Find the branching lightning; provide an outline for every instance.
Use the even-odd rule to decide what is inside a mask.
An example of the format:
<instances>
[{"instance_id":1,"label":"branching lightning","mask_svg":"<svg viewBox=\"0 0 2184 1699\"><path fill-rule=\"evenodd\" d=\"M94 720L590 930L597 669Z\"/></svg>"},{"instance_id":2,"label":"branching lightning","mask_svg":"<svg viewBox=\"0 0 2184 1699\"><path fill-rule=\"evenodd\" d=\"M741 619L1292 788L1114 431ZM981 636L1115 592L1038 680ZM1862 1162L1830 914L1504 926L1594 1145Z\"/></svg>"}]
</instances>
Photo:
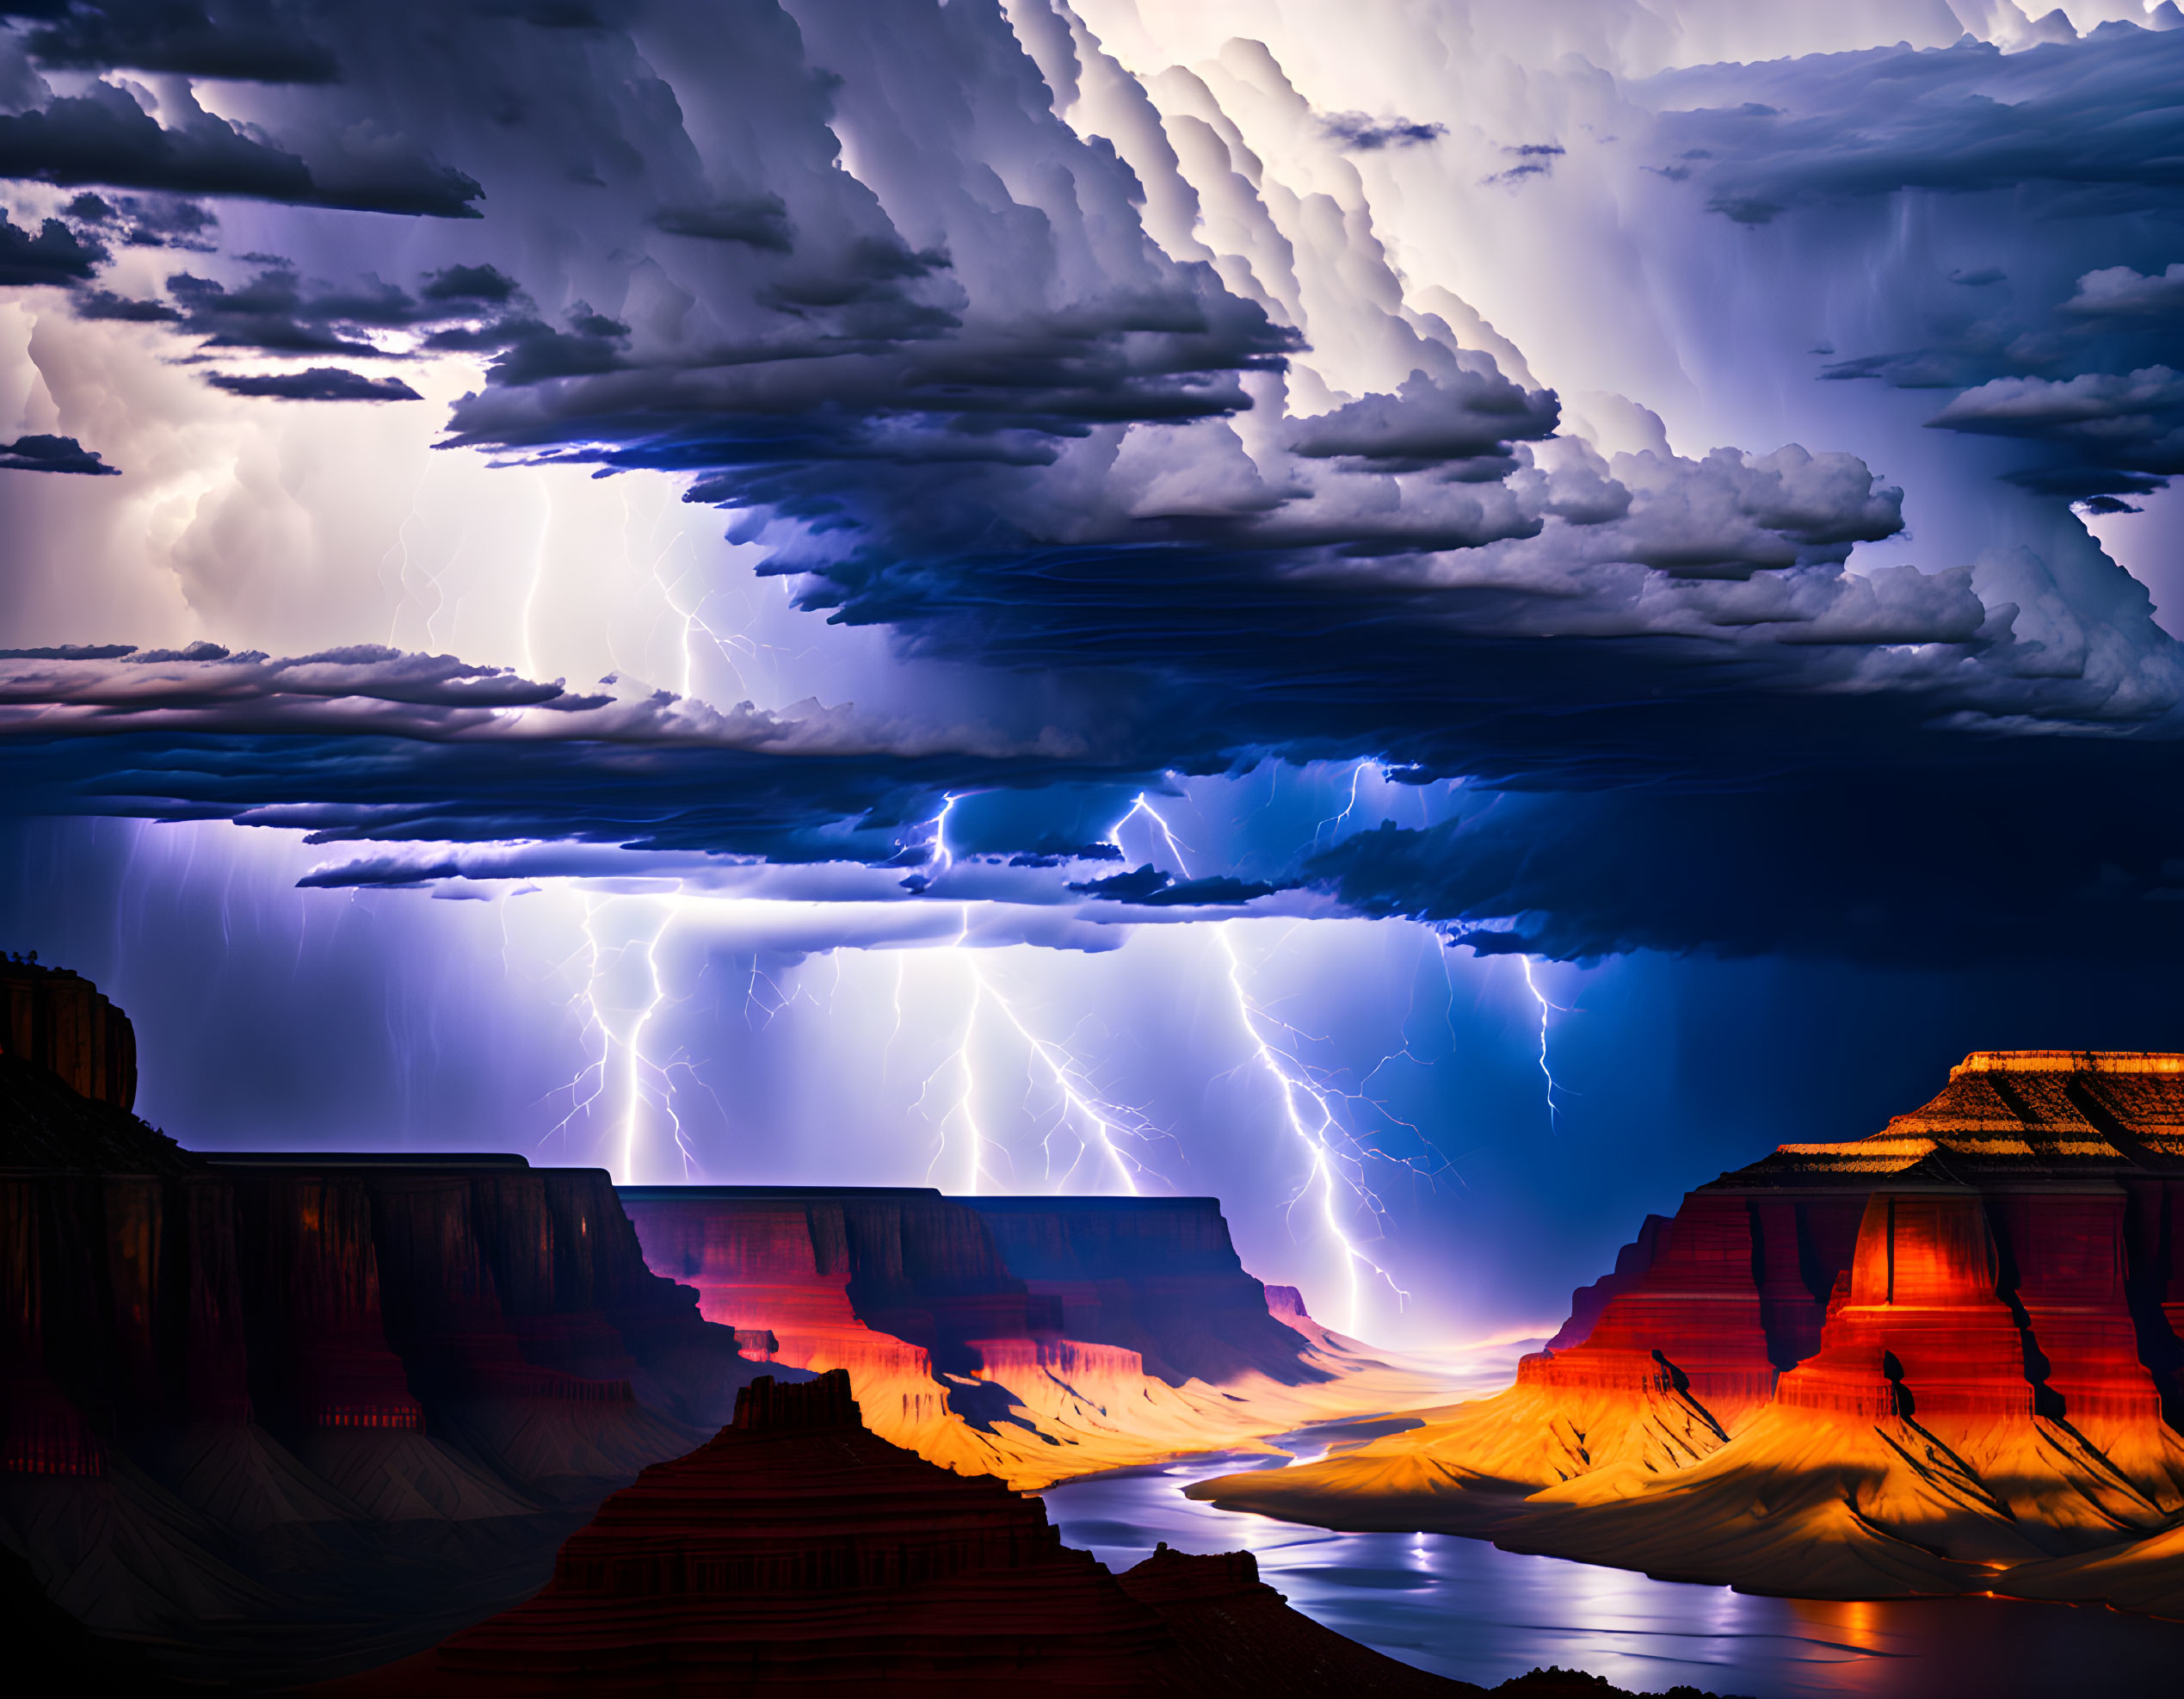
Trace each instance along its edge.
<instances>
[{"instance_id":1,"label":"branching lightning","mask_svg":"<svg viewBox=\"0 0 2184 1699\"><path fill-rule=\"evenodd\" d=\"M1336 1091L1297 1056L1293 1047L1300 1035L1293 1026L1259 1004L1246 985L1231 922L1218 922L1211 927L1222 951L1241 1027L1252 1047L1253 1059L1276 1087L1287 1128L1305 1153L1309 1171L1293 1202L1317 1194L1323 1229L1342 1251L1348 1283L1348 1329L1358 1328L1365 1281L1377 1277L1406 1304L1410 1295L1345 1232L1337 1207L1338 1189L1377 1219L1385 1213L1379 1200L1365 1180L1357 1142L1336 1107L1346 1094ZM1186 851L1166 820L1140 794L1108 833L1108 841L1120 846L1120 832L1128 820L1142 812L1158 831L1182 877L1190 877Z\"/></svg>"},{"instance_id":2,"label":"branching lightning","mask_svg":"<svg viewBox=\"0 0 2184 1699\"><path fill-rule=\"evenodd\" d=\"M678 894L658 899L659 916L649 931L615 945L603 942L600 928L610 901L587 895L583 898L582 987L571 999L584 1009L583 1036L597 1043L597 1053L568 1083L571 1107L540 1140L540 1145L610 1101L619 1148L613 1171L626 1183L638 1178L640 1144L650 1110L665 1117L687 1179L693 1160L676 1107L675 1072L688 1067L676 1060L656 1063L644 1051L646 1029L670 999L661 980L657 953L668 932L681 917L687 899ZM640 1004L633 1009L616 1004L608 994L613 977L626 968L632 954L643 973ZM619 1059L620 1079L614 1078Z\"/></svg>"},{"instance_id":3,"label":"branching lightning","mask_svg":"<svg viewBox=\"0 0 2184 1699\"><path fill-rule=\"evenodd\" d=\"M1138 1177L1151 1171L1125 1149L1126 1143L1142 1144L1163 1135L1140 1111L1110 1102L1095 1088L1088 1069L1071 1051L1036 1032L987 975L969 941L972 907L961 905L959 933L949 949L960 958L970 983L970 997L957 1046L926 1080L919 1097L921 1104L941 1074L951 1073L958 1084L954 1104L941 1121L959 1120L971 1140L966 1189L975 1195L992 1175L986 1152L994 1145L978 1119L978 1072L972 1055L981 1014L989 1004L1029 1053L1032 1078L1045 1077L1059 1100L1042 1137L1049 1184L1065 1185L1077 1175L1089 1150L1095 1149L1123 1191L1137 1195ZM949 793L932 823L932 876L945 873L956 861L947 837L947 821L960 796ZM1077 1129L1077 1147L1064 1172L1055 1176L1054 1138L1066 1126ZM898 1030L901 1018L899 976L895 1011ZM945 1135L934 1165L947 1153Z\"/></svg>"}]
</instances>

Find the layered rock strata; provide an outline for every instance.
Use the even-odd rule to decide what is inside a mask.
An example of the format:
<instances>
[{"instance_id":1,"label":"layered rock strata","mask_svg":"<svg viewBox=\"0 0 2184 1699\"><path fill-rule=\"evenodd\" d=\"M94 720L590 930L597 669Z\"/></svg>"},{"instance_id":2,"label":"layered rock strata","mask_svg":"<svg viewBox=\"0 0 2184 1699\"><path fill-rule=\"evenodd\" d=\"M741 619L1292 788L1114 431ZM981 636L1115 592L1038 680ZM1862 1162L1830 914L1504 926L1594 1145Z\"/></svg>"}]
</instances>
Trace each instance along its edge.
<instances>
[{"instance_id":1,"label":"layered rock strata","mask_svg":"<svg viewBox=\"0 0 2184 1699\"><path fill-rule=\"evenodd\" d=\"M126 1110L133 1109L138 1084L136 1049L133 1025L92 983L68 969L0 959L0 1056L9 1056L50 1072L79 1097Z\"/></svg>"},{"instance_id":2,"label":"layered rock strata","mask_svg":"<svg viewBox=\"0 0 2184 1699\"><path fill-rule=\"evenodd\" d=\"M2175 1195L2184 1182L2184 1056L2021 1051L1971 1055L1934 1101L1868 1140L1788 1146L1691 1195L1670 1222L1649 1227L1607 1280L1576 1295L1571 1322L1498 1397L1433 1413L1426 1424L1311 1467L1200 1483L1193 1496L1338 1527L1425 1527L1490 1535L1506 1545L1767 1591L1835 1597L2017 1589L2084 1597L2113 1575L2116 1603L2149 1596L2144 1573L2184 1513L2184 1443L2175 1429L2179 1258Z\"/></svg>"},{"instance_id":3,"label":"layered rock strata","mask_svg":"<svg viewBox=\"0 0 2184 1699\"><path fill-rule=\"evenodd\" d=\"M1434 1375L1381 1360L1367 1348L1318 1328L1293 1299L1293 1316L1276 1317L1265 1288L1242 1268L1216 1201L1208 1199L952 1198L922 1189L623 1188L620 1195L654 1271L696 1288L706 1319L736 1330L771 1361L816 1371L846 1368L873 1430L933 1461L1031 1488L1095 1470L1225 1447L1262 1447L1259 1436L1334 1417L1417 1403L1440 1388Z\"/></svg>"},{"instance_id":4,"label":"layered rock strata","mask_svg":"<svg viewBox=\"0 0 2184 1699\"><path fill-rule=\"evenodd\" d=\"M689 1456L648 1469L563 1547L550 1585L524 1605L454 1636L430 1654L339 1686L347 1695L656 1691L725 1685L737 1690L953 1695L967 1692L1278 1696L1344 1690L1419 1696L1478 1691L1400 1665L1299 1617L1260 1581L1249 1553L1198 1559L1165 1550L1119 1579L1086 1554L1063 1547L1041 1504L986 1477L966 1477L935 1467L875 1436L861 1424L845 1369L796 1387L760 1379L742 1393L733 1423Z\"/></svg>"},{"instance_id":5,"label":"layered rock strata","mask_svg":"<svg viewBox=\"0 0 2184 1699\"><path fill-rule=\"evenodd\" d=\"M383 1657L407 1634L414 1646L535 1585L558 1541L605 1493L713 1430L752 1372L728 1331L698 1315L695 1294L651 1274L604 1173L531 1170L521 1158L206 1157L185 1152L113 1103L80 1094L53 1070L11 1054L0 1062L0 1541L22 1554L51 1601L99 1631L136 1638L170 1665L273 1678Z\"/></svg>"}]
</instances>

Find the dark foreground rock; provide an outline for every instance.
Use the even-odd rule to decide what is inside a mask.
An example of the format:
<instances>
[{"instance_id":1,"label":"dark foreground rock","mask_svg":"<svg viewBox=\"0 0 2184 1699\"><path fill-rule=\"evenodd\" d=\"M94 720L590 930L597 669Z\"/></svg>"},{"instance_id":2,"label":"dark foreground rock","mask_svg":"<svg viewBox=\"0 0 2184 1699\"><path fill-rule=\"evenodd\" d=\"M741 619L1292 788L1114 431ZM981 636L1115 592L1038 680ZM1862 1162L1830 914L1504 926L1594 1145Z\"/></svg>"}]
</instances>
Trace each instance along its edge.
<instances>
[{"instance_id":1,"label":"dark foreground rock","mask_svg":"<svg viewBox=\"0 0 2184 1699\"><path fill-rule=\"evenodd\" d=\"M1169 1694L1258 1699L1353 1693L1427 1699L1484 1691L1399 1664L1305 1618L1262 1582L1249 1553L1194 1556L1165 1548L1119 1577L1086 1554L1063 1546L1041 1504L989 1477L959 1476L876 1436L863 1426L845 1370L795 1387L760 1380L741 1394L734 1424L688 1456L649 1468L563 1547L550 1585L525 1604L454 1635L435 1651L324 1690L328 1696L782 1691L811 1695ZM1543 1696L1563 1692L1559 1671L1522 1678ZM1619 1690L1589 1684L1570 1691L1607 1696Z\"/></svg>"}]
</instances>

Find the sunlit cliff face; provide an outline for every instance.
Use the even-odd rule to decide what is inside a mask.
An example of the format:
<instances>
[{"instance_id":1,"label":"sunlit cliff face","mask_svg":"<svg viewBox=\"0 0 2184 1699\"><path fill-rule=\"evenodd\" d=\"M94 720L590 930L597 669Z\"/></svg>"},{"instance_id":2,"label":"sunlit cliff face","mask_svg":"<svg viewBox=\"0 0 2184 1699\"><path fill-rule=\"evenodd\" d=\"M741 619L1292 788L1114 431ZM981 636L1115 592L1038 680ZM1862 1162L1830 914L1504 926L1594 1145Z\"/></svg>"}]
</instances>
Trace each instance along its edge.
<instances>
[{"instance_id":1,"label":"sunlit cliff face","mask_svg":"<svg viewBox=\"0 0 2184 1699\"><path fill-rule=\"evenodd\" d=\"M1838 1137L1977 1043L2165 1043L2174 992L2146 990L2184 892L2169 477L2184 465L2184 238L2171 175L2184 17L2120 0L2030 19L2009 4L1434 6L645 4L585 12L212 6L188 25L125 4L15 19L0 41L1 735L9 827L8 942L78 962L138 1020L147 1112L189 1142L506 1146L640 1179L854 1179L977 1190L1218 1191L1255 1272L1303 1283L1340 1325L1481 1333L1544 1318L1635 1212L1793 1132Z\"/></svg>"}]
</instances>

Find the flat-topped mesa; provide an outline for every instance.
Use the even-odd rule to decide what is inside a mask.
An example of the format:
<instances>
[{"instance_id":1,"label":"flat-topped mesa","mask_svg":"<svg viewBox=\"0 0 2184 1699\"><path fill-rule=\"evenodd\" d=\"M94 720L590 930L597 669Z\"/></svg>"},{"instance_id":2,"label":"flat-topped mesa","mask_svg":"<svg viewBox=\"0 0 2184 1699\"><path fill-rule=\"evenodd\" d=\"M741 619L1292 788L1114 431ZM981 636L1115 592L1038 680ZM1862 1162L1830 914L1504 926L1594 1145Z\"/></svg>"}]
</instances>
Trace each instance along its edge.
<instances>
[{"instance_id":1,"label":"flat-topped mesa","mask_svg":"<svg viewBox=\"0 0 2184 1699\"><path fill-rule=\"evenodd\" d=\"M1505 1392L1316 1465L1201 1483L1190 1492L1237 1508L1350 1527L1425 1528L1488 1534L1506 1546L1803 1596L1851 1597L1991 1589L1996 1567L2151 1535L2184 1510L2184 1054L2041 1051L1974 1053L1930 1102L1865 1140L1788 1145L1687 1195L1673 1220L1627 1246L1614 1275L1577 1294L1570 1322Z\"/></svg>"},{"instance_id":2,"label":"flat-topped mesa","mask_svg":"<svg viewBox=\"0 0 2184 1699\"><path fill-rule=\"evenodd\" d=\"M1199 1451L1263 1447L1267 1436L1323 1420L1423 1403L1444 1391L1446 1381L1320 1327L1293 1293L1283 1316L1272 1313L1268 1289L1243 1269L1217 1201L1211 1198L949 1197L923 1187L624 1187L620 1194L653 1272L695 1288L702 1313L765 1361L807 1370L848 1369L866 1422L879 1436L964 1473L996 1473L1017 1488Z\"/></svg>"},{"instance_id":3,"label":"flat-topped mesa","mask_svg":"<svg viewBox=\"0 0 2184 1699\"><path fill-rule=\"evenodd\" d=\"M1009 1270L1027 1282L1034 1308L1046 1305L1054 1329L1071 1338L1136 1352L1148 1373L1176 1386L1193 1378L1219 1385L1253 1371L1292 1386L1328 1378L1300 1358L1304 1337L1272 1313L1268 1289L1243 1270L1218 1199L1208 1197L1043 1197L973 1196L961 1201L985 1220Z\"/></svg>"},{"instance_id":4,"label":"flat-topped mesa","mask_svg":"<svg viewBox=\"0 0 2184 1699\"><path fill-rule=\"evenodd\" d=\"M745 1432L808 1432L833 1428L861 1427L862 1415L854 1397L850 1376L845 1369L827 1371L805 1382L783 1382L770 1375L761 1375L739 1390L730 1427Z\"/></svg>"},{"instance_id":5,"label":"flat-topped mesa","mask_svg":"<svg viewBox=\"0 0 2184 1699\"><path fill-rule=\"evenodd\" d=\"M883 1353L907 1343L930 1361L914 1367L971 1373L979 1367L972 1340L1024 1335L1030 1326L1026 1286L1005 1264L983 1217L963 1202L927 1188L625 1187L619 1192L655 1271L697 1288L706 1318L730 1326L771 1329L787 1354L793 1336L825 1338L841 1349L856 1334L879 1333L865 1348Z\"/></svg>"},{"instance_id":6,"label":"flat-topped mesa","mask_svg":"<svg viewBox=\"0 0 2184 1699\"><path fill-rule=\"evenodd\" d=\"M1841 1180L1872 1186L1892 1177L2005 1182L2165 1175L2184 1179L2184 1053L2039 1051L1975 1052L1953 1067L1944 1090L1920 1109L1892 1118L1883 1132L1844 1143L1790 1144L1717 1183L1803 1187Z\"/></svg>"},{"instance_id":7,"label":"flat-topped mesa","mask_svg":"<svg viewBox=\"0 0 2184 1699\"><path fill-rule=\"evenodd\" d=\"M68 969L0 959L0 1054L17 1057L55 1074L79 1096L126 1110L133 1107L137 1087L137 1054L133 1027L126 1016L89 982Z\"/></svg>"},{"instance_id":8,"label":"flat-topped mesa","mask_svg":"<svg viewBox=\"0 0 2184 1699\"><path fill-rule=\"evenodd\" d=\"M1919 1313L1950 1315L1934 1329L1954 1338L1950 1354L1923 1353L1931 1385L1924 1395L1903 1350L1903 1393L1922 1410L1994 1406L1997 1397L2068 1420L2135 1422L2165 1400L2172 1424L2184 1424L2184 1242L2174 1230L2184 1206L2184 1053L2044 1050L1975 1052L1953 1068L1941 1093L1868 1138L1840 1143L1792 1143L1702 1190L1747 1198L1756 1214L1837 1211L1852 1197L1864 1205L1855 1258L1808 1257L1808 1275L1852 1275L1845 1318L1829 1321L1828 1368L1802 1380L1789 1402L1831 1398L1852 1340L1911 1339ZM1894 1199L1898 1227L1892 1256L1872 1210ZM1894 1270L1896 1297L1874 1297L1882 1267ZM1942 1282L1933 1302L1903 1295ZM1866 1375L1865 1402L1885 1397Z\"/></svg>"}]
</instances>

